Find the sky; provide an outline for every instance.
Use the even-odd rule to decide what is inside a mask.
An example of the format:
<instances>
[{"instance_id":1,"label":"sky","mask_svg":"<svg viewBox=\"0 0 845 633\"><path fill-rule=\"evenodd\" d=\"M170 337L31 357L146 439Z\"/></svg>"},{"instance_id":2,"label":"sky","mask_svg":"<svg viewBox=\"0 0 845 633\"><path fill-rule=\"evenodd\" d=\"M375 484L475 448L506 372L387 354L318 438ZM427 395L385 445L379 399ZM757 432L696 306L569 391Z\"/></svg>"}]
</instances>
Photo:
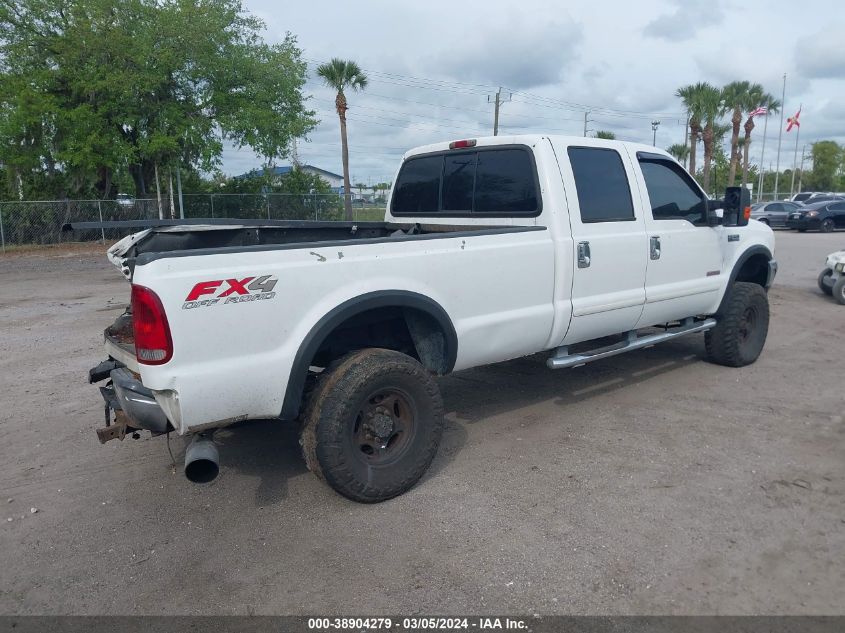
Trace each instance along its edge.
<instances>
[{"instance_id":1,"label":"sky","mask_svg":"<svg viewBox=\"0 0 845 633\"><path fill-rule=\"evenodd\" d=\"M433 142L493 134L493 96L501 86L500 134L529 133L583 135L585 111L589 133L609 129L620 139L652 143L652 120L659 120L655 143L662 148L684 141L684 110L675 93L680 86L704 80L719 86L741 79L757 82L780 100L786 73L785 119L802 106L799 147L821 139L845 140L845 6L834 0L805 0L801 3L749 0L639 0L635 2L522 0L518 2L461 0L416 2L379 0L339 1L244 0L245 9L266 22L265 41L278 43L288 31L295 35L310 69L305 91L320 123L298 146L299 161L341 173L339 120L334 110L334 93L315 76L315 66L334 57L356 60L370 78L364 92L349 95L348 125L351 181L370 184L392 180L403 153L412 147ZM240 174L262 163L248 148L225 148L222 168L225 174ZM766 170L776 162L780 114L768 118L764 164ZM796 133L783 133L780 168L792 167ZM760 163L764 121L761 117L752 136L751 161Z\"/></svg>"}]
</instances>

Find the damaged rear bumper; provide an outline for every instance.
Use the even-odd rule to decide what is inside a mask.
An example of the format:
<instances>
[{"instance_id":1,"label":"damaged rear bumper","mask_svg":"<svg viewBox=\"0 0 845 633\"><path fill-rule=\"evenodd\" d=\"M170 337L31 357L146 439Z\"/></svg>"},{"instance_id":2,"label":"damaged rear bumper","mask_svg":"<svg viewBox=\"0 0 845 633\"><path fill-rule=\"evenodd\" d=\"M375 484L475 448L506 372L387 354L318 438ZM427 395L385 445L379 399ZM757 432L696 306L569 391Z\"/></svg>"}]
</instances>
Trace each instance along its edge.
<instances>
[{"instance_id":1,"label":"damaged rear bumper","mask_svg":"<svg viewBox=\"0 0 845 633\"><path fill-rule=\"evenodd\" d=\"M101 443L114 439L123 439L127 432L132 433L138 430L147 430L155 434L165 433L173 429L167 417L151 391L138 380L133 373L118 361L110 359L89 371L89 380L93 383L109 378L109 383L99 388L105 402L105 426L96 430Z\"/></svg>"}]
</instances>

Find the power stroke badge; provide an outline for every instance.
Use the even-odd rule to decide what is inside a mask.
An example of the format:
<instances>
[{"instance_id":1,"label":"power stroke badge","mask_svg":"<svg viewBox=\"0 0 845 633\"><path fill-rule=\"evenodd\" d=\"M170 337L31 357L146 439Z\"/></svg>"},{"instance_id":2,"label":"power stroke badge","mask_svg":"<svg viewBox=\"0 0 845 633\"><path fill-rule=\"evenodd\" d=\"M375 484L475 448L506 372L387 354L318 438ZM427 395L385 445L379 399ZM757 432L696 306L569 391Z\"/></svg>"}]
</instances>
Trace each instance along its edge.
<instances>
[{"instance_id":1,"label":"power stroke badge","mask_svg":"<svg viewBox=\"0 0 845 633\"><path fill-rule=\"evenodd\" d=\"M181 309L192 309L217 305L236 304L255 301L270 300L276 296L274 289L279 279L273 275L264 275L262 276L251 276L240 279L234 278L199 282L195 284L186 297Z\"/></svg>"}]
</instances>

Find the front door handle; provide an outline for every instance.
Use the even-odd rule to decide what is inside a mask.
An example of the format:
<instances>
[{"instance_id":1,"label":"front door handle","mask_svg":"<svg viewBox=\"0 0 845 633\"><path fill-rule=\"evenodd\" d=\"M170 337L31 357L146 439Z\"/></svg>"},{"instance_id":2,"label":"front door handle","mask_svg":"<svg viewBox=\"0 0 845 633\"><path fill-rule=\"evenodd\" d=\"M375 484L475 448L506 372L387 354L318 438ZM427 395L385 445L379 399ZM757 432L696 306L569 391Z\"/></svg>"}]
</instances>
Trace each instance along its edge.
<instances>
[{"instance_id":1,"label":"front door handle","mask_svg":"<svg viewBox=\"0 0 845 633\"><path fill-rule=\"evenodd\" d=\"M583 241L578 243L577 247L578 263L578 268L588 268L591 262L590 251L590 245L588 241Z\"/></svg>"},{"instance_id":2,"label":"front door handle","mask_svg":"<svg viewBox=\"0 0 845 633\"><path fill-rule=\"evenodd\" d=\"M659 236L651 236L650 241L650 256L651 260L659 260L661 253L661 244Z\"/></svg>"}]
</instances>

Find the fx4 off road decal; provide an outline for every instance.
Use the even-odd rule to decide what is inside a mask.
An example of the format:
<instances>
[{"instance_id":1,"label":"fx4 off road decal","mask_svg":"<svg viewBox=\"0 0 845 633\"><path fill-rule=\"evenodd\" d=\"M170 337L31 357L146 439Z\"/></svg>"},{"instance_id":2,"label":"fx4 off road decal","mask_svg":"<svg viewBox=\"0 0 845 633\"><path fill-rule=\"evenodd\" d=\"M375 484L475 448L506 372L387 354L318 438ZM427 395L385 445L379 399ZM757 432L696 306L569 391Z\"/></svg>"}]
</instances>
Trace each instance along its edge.
<instances>
[{"instance_id":1,"label":"fx4 off road decal","mask_svg":"<svg viewBox=\"0 0 845 633\"><path fill-rule=\"evenodd\" d=\"M264 275L262 276L252 276L239 279L235 278L200 282L194 285L186 297L182 309L190 309L263 300L269 300L274 298L276 294L273 290L278 281L274 275Z\"/></svg>"}]
</instances>

